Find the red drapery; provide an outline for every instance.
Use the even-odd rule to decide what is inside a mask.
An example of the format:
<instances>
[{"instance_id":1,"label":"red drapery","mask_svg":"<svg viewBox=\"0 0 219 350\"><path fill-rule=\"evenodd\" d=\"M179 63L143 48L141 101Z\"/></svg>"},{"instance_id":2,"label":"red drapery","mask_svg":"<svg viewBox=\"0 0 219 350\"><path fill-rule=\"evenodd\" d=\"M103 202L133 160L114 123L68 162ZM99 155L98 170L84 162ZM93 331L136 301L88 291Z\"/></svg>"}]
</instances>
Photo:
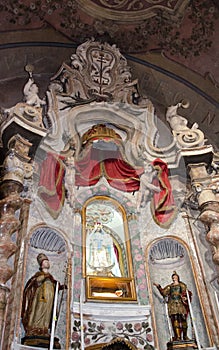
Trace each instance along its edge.
<instances>
[{"instance_id":1,"label":"red drapery","mask_svg":"<svg viewBox=\"0 0 219 350\"><path fill-rule=\"evenodd\" d=\"M61 210L64 203L65 195L65 189L63 179L64 179L65 169L64 165L62 161L63 157L50 153L48 153L46 159L42 163L38 192L39 196L43 201L46 206L52 217L57 218Z\"/></svg>"},{"instance_id":2,"label":"red drapery","mask_svg":"<svg viewBox=\"0 0 219 350\"><path fill-rule=\"evenodd\" d=\"M153 217L156 223L160 226L165 228L169 226L173 220L176 214L176 208L174 200L170 183L168 177L168 169L167 164L160 159L155 159L152 164L156 168L158 172L157 177L154 177L153 184L160 187L160 192L154 192L153 197L151 203L151 208Z\"/></svg>"},{"instance_id":3,"label":"red drapery","mask_svg":"<svg viewBox=\"0 0 219 350\"><path fill-rule=\"evenodd\" d=\"M111 153L106 153L102 152L102 157L99 155L100 160L96 158L96 153L91 147L86 153L82 160L75 163L76 171L75 186L90 186L94 185L98 182L100 178L104 176L107 180L109 184L113 187L123 191L130 192L138 190L139 186L139 176L142 172L142 168L137 170L123 160L119 151L117 153L116 158L109 158Z\"/></svg>"},{"instance_id":4,"label":"red drapery","mask_svg":"<svg viewBox=\"0 0 219 350\"><path fill-rule=\"evenodd\" d=\"M132 166L122 159L120 152L117 153L117 158L108 158L110 154L102 153L102 158L97 159L96 154L91 146L86 152L83 158L75 163L76 171L75 186L92 186L96 184L103 175L106 178L109 184L113 187L122 191L127 192L138 191L140 180L139 176L144 172L143 168L135 169ZM62 157L49 153L42 164L40 180L38 193L53 217L57 218L63 206L65 196L64 179L65 170ZM151 205L151 208L154 220L162 227L167 227L172 221L175 216L176 209L168 176L168 171L167 164L159 159L153 160L153 165L158 171L158 175L153 181L156 186L160 186L161 192L154 192Z\"/></svg>"}]
</instances>

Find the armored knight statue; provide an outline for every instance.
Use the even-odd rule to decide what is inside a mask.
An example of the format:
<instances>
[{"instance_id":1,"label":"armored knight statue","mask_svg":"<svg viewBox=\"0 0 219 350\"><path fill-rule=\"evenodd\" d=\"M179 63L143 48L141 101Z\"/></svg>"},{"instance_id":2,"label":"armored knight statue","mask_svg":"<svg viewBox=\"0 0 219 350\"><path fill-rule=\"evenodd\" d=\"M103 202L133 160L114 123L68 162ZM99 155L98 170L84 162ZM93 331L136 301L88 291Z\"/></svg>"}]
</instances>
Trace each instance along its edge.
<instances>
[{"instance_id":1,"label":"armored knight statue","mask_svg":"<svg viewBox=\"0 0 219 350\"><path fill-rule=\"evenodd\" d=\"M172 326L174 334L173 340L176 341L189 340L187 336L187 330L188 326L187 323L187 316L189 311L188 306L187 295L186 293L187 287L185 283L181 281L179 275L174 271L172 275L172 283L167 285L163 288L159 285L161 284L153 283L158 289L160 293L163 297L167 297L168 311ZM191 291L190 294L191 297Z\"/></svg>"}]
</instances>

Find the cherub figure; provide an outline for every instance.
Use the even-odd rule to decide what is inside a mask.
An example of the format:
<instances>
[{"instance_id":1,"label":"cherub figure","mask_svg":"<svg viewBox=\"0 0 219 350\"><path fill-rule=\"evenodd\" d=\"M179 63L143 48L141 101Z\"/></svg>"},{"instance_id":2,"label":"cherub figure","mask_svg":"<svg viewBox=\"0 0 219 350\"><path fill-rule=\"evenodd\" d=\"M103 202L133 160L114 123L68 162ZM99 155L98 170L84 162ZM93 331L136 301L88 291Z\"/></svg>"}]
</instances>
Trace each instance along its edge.
<instances>
[{"instance_id":1,"label":"cherub figure","mask_svg":"<svg viewBox=\"0 0 219 350\"><path fill-rule=\"evenodd\" d=\"M145 206L146 202L148 201L150 197L151 191L160 192L160 187L155 186L152 182L153 182L153 178L157 175L157 171L154 168L152 164L145 161L144 164L144 172L140 177L140 183L139 190L137 196L137 212L140 212L140 208Z\"/></svg>"},{"instance_id":2,"label":"cherub figure","mask_svg":"<svg viewBox=\"0 0 219 350\"><path fill-rule=\"evenodd\" d=\"M23 91L24 95L24 99L27 104L36 107L41 107L41 106L46 104L46 102L39 97L38 94L39 90L38 87L31 76L30 77L28 81L25 85Z\"/></svg>"},{"instance_id":3,"label":"cherub figure","mask_svg":"<svg viewBox=\"0 0 219 350\"><path fill-rule=\"evenodd\" d=\"M75 155L75 146L72 146L71 149L71 154L66 158L65 163L66 167L65 178L65 187L67 191L67 199L71 207L75 206L74 205L75 197Z\"/></svg>"}]
</instances>

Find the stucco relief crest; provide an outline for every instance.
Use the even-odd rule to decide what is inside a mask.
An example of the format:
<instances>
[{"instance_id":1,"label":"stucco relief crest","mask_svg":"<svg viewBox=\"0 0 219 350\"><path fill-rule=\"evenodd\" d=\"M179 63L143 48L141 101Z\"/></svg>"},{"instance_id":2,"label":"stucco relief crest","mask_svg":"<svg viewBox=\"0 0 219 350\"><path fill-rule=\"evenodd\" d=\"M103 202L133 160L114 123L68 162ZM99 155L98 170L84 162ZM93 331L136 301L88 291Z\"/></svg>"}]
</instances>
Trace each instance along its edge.
<instances>
[{"instance_id":1,"label":"stucco relief crest","mask_svg":"<svg viewBox=\"0 0 219 350\"><path fill-rule=\"evenodd\" d=\"M79 71L83 81L87 87L89 96L97 96L105 97L106 100L111 99L113 95L116 95L124 84L129 84L128 91L134 83L131 84L131 74L126 59L122 56L117 48L106 43L99 45L95 42L91 40L79 46L75 54L71 55L71 67L74 69Z\"/></svg>"}]
</instances>

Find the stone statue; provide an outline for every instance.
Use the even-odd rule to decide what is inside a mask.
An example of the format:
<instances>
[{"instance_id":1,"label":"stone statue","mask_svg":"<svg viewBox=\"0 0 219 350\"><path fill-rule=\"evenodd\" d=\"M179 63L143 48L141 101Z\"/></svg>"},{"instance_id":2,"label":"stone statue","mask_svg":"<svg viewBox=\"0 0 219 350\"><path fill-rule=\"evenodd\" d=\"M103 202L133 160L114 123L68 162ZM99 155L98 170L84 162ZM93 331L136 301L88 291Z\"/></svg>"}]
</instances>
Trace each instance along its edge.
<instances>
[{"instance_id":1,"label":"stone statue","mask_svg":"<svg viewBox=\"0 0 219 350\"><path fill-rule=\"evenodd\" d=\"M30 123L34 126L41 127L39 128L44 128L43 123L43 110L42 106L46 105L46 101L38 96L39 91L38 87L34 81L32 72L33 72L33 65L26 65L25 69L29 74L29 78L25 85L23 89L23 102L18 102L16 105L6 109L4 109L3 114L6 120L14 115L23 121Z\"/></svg>"},{"instance_id":2,"label":"stone statue","mask_svg":"<svg viewBox=\"0 0 219 350\"><path fill-rule=\"evenodd\" d=\"M160 188L152 184L153 178L157 175L157 171L154 169L152 164L145 161L144 164L144 172L140 177L140 183L139 190L137 196L137 212L140 212L140 208L145 206L146 202L148 201L150 197L151 191L160 192Z\"/></svg>"},{"instance_id":3,"label":"stone statue","mask_svg":"<svg viewBox=\"0 0 219 350\"><path fill-rule=\"evenodd\" d=\"M28 156L29 150L32 145L29 141L25 139L18 134L16 134L8 141L9 150L5 159L3 163L3 176L2 181L9 184L9 181L15 185L12 187L18 187L14 184L19 185L20 189L22 188L24 183L24 179L31 179L33 174L33 165L30 161L30 157ZM11 192L13 192L11 186Z\"/></svg>"},{"instance_id":4,"label":"stone statue","mask_svg":"<svg viewBox=\"0 0 219 350\"><path fill-rule=\"evenodd\" d=\"M31 76L25 85L23 91L24 95L24 99L27 104L31 106L37 107L41 107L41 106L46 104L47 103L43 100L39 98L38 94L39 90L38 87L34 81L32 77Z\"/></svg>"},{"instance_id":5,"label":"stone statue","mask_svg":"<svg viewBox=\"0 0 219 350\"><path fill-rule=\"evenodd\" d=\"M177 111L179 107L186 108L190 107L189 106L189 102L183 100L175 105L173 105L168 107L166 113L166 119L170 125L174 137L179 148L193 148L203 146L206 140L205 140L203 132L197 128L199 127L197 123L195 123L189 128L187 124L188 124L188 120L184 117L180 115L179 115Z\"/></svg>"},{"instance_id":6,"label":"stone statue","mask_svg":"<svg viewBox=\"0 0 219 350\"><path fill-rule=\"evenodd\" d=\"M178 274L174 271L172 275L172 283L167 285L163 288L159 285L161 284L153 283L158 289L161 295L168 298L167 305L168 303L168 314L170 318L174 334L173 340L176 341L189 340L187 336L187 327L188 329L187 321L187 317L189 310L188 306L187 293L186 294L187 287L185 283L181 282ZM192 293L189 291L189 295L191 298Z\"/></svg>"},{"instance_id":7,"label":"stone statue","mask_svg":"<svg viewBox=\"0 0 219 350\"><path fill-rule=\"evenodd\" d=\"M36 272L28 281L25 287L23 295L22 313L21 314L22 321L25 331L25 337L22 342L25 345L34 345L40 347L43 343L48 345L50 337L49 331L51 327L54 299L55 291L56 284L57 282L49 272L50 267L50 263L48 258L45 254L41 253L36 257L38 262L40 271ZM59 289L63 289L63 286L59 286ZM59 346L54 348L60 348Z\"/></svg>"},{"instance_id":8,"label":"stone statue","mask_svg":"<svg viewBox=\"0 0 219 350\"><path fill-rule=\"evenodd\" d=\"M171 127L174 132L179 132L187 130L191 130L190 129L187 125L188 124L188 120L184 117L178 114L178 108L182 107L183 108L188 108L190 104L185 101L181 101L181 102L176 104L176 105L169 106L167 109L166 115L166 119L169 123ZM198 124L196 123L194 123L191 128L192 129L198 129Z\"/></svg>"},{"instance_id":9,"label":"stone statue","mask_svg":"<svg viewBox=\"0 0 219 350\"><path fill-rule=\"evenodd\" d=\"M75 196L75 159L74 157L75 153L75 149L73 149L70 156L67 157L65 161L66 168L65 177L65 187L67 191L67 200L72 208L74 206Z\"/></svg>"},{"instance_id":10,"label":"stone statue","mask_svg":"<svg viewBox=\"0 0 219 350\"><path fill-rule=\"evenodd\" d=\"M11 180L16 181L23 185L24 179L24 175L25 171L24 168L24 164L17 155L14 148L11 148L4 161L3 165L4 173L3 180L6 181Z\"/></svg>"}]
</instances>

